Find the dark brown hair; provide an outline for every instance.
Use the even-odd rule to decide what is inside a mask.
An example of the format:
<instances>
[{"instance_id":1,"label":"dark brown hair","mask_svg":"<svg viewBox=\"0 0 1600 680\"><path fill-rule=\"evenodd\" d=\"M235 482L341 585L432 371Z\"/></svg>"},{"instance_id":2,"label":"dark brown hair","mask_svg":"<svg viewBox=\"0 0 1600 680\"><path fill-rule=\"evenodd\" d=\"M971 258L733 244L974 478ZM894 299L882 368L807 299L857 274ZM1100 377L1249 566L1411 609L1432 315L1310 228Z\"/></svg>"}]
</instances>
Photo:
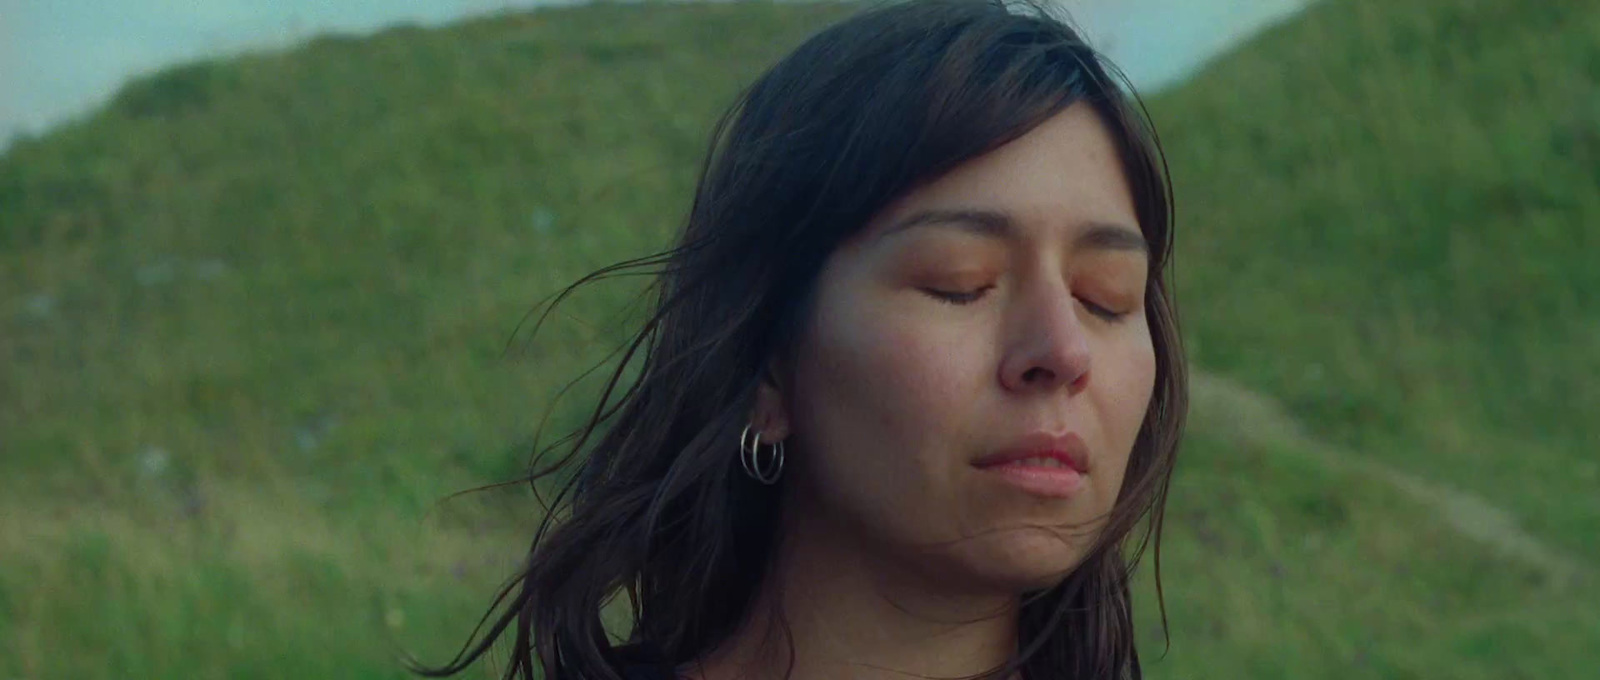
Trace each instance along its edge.
<instances>
[{"instance_id":1,"label":"dark brown hair","mask_svg":"<svg viewBox=\"0 0 1600 680\"><path fill-rule=\"evenodd\" d=\"M664 253L607 267L573 283L554 303L579 286L623 273L654 275L654 311L624 349L589 420L564 442L569 452L529 474L531 483L580 462L581 470L556 493L519 573L509 582L456 658L442 667L415 669L426 675L455 675L509 634L508 678L559 680L614 678L632 664L676 665L695 659L731 636L749 610L774 552L778 494L742 474L736 443L770 359L787 354L818 272L834 248L894 199L967 161L1017 138L1072 104L1088 104L1103 117L1118 145L1151 255L1146 305L1157 361L1156 385L1114 511L1084 562L1053 589L1031 595L1022 608L1020 652L1000 673L1019 669L1030 678L1140 678L1129 587L1130 572L1154 537L1158 570L1161 519L1187 400L1184 363L1167 276L1172 248L1171 193L1158 141L1132 88L1063 21L1036 6L989 0L915 0L871 8L817 34L764 73L716 126L685 228L677 245ZM601 609L619 594L631 605L631 629L607 633Z\"/></svg>"}]
</instances>

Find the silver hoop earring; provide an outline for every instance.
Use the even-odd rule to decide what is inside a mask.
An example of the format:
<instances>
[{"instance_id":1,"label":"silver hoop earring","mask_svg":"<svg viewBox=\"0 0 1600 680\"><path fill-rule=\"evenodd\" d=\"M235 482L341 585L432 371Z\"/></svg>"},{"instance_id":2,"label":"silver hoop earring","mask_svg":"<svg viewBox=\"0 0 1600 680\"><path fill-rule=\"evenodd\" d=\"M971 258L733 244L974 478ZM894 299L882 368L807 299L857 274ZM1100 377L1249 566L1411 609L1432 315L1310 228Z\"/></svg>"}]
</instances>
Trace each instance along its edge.
<instances>
[{"instance_id":1,"label":"silver hoop earring","mask_svg":"<svg viewBox=\"0 0 1600 680\"><path fill-rule=\"evenodd\" d=\"M784 443L780 441L768 447L768 456L760 456L760 432L755 433L754 438L749 437L753 425L747 425L742 432L740 438L740 460L746 474L760 483L770 486L776 484L783 472L784 460Z\"/></svg>"}]
</instances>

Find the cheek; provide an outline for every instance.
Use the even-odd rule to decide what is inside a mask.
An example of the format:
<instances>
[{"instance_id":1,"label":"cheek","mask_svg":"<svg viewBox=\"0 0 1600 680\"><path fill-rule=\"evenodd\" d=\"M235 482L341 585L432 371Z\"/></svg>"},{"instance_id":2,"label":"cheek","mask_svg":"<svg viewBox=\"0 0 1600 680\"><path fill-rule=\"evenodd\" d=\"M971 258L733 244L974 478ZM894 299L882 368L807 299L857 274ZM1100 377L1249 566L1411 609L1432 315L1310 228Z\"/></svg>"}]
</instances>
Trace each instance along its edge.
<instances>
[{"instance_id":1,"label":"cheek","mask_svg":"<svg viewBox=\"0 0 1600 680\"><path fill-rule=\"evenodd\" d=\"M1097 381L1093 393L1109 459L1114 460L1117 473L1114 478L1108 477L1105 481L1119 487L1135 442L1146 415L1155 384L1156 366L1153 344L1150 339L1149 329L1145 327L1130 335L1128 340L1106 346L1098 354Z\"/></svg>"},{"instance_id":2,"label":"cheek","mask_svg":"<svg viewBox=\"0 0 1600 680\"><path fill-rule=\"evenodd\" d=\"M951 483L949 458L957 454L971 402L962 396L975 394L980 387L972 338L914 317L907 310L872 304L870 300L847 300L827 307L828 312L817 316L802 346L796 373L794 427L805 448L804 474L813 494L857 519L871 524L927 514L910 510L924 506Z\"/></svg>"},{"instance_id":3,"label":"cheek","mask_svg":"<svg viewBox=\"0 0 1600 680\"><path fill-rule=\"evenodd\" d=\"M810 421L817 435L831 448L853 449L825 453L858 459L885 458L914 459L924 451L913 444L934 439L942 427L949 429L961 400L955 396L973 393L967 363L961 360L971 349L960 346L959 341L895 312L867 308L822 319L809 340L797 386L797 406L816 417L810 420L797 413L802 432ZM896 450L866 450L869 445L893 445Z\"/></svg>"}]
</instances>

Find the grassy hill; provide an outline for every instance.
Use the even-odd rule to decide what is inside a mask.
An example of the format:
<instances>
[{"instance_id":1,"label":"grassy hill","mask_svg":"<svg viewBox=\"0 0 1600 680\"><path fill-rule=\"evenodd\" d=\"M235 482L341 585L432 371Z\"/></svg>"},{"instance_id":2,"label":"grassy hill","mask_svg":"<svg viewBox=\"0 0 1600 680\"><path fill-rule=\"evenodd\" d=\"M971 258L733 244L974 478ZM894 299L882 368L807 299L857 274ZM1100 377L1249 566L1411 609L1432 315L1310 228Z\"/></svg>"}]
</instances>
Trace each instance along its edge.
<instances>
[{"instance_id":1,"label":"grassy hill","mask_svg":"<svg viewBox=\"0 0 1600 680\"><path fill-rule=\"evenodd\" d=\"M515 475L545 411L556 434L572 421L587 391L556 403L550 397L619 340L634 282L585 292L531 344L506 343L530 306L584 271L664 245L684 210L711 119L766 64L846 7L739 5L555 9L359 39L324 38L292 51L180 66L130 84L97 114L12 146L0 169L0 677L403 677L392 656L401 647L435 659L458 643L521 545L533 504L516 492L492 492L437 506L444 494ZM1501 0L1328 0L1150 101L1172 160L1180 210L1179 299L1197 368L1196 418L1174 490L1164 562L1172 626L1171 652L1152 664L1156 677L1580 677L1600 664L1599 462L1600 266L1600 7ZM1162 648L1154 616L1146 615L1152 657Z\"/></svg>"},{"instance_id":2,"label":"grassy hill","mask_svg":"<svg viewBox=\"0 0 1600 680\"><path fill-rule=\"evenodd\" d=\"M1479 491L1524 518L1531 530L1600 564L1600 458L1600 423L1600 246L1600 11L1590 2L1403 1L1327 2L1158 100L1179 193L1189 217L1182 282L1197 362L1281 398L1322 435L1421 474Z\"/></svg>"}]
</instances>

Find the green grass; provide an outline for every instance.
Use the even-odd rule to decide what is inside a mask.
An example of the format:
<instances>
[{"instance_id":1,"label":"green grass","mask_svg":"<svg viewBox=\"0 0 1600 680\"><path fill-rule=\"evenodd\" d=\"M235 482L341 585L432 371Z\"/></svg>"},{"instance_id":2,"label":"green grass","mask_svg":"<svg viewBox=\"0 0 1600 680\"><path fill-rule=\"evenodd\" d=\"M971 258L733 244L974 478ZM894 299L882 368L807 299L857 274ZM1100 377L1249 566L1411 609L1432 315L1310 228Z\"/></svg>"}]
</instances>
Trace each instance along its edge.
<instances>
[{"instance_id":1,"label":"green grass","mask_svg":"<svg viewBox=\"0 0 1600 680\"><path fill-rule=\"evenodd\" d=\"M1325 438L1355 447L1420 475L1472 489L1513 510L1537 535L1600 564L1600 463L1593 454L1600 437L1600 292L1600 102L1600 12L1587 3L1399 0L1395 2L1332 2L1267 35L1154 104L1167 136L1185 227L1180 282L1196 362L1280 398Z\"/></svg>"},{"instance_id":2,"label":"green grass","mask_svg":"<svg viewBox=\"0 0 1600 680\"><path fill-rule=\"evenodd\" d=\"M515 475L546 410L555 434L576 422L589 387L558 403L550 398L622 336L622 311L637 283L608 284L583 294L531 346L506 342L531 305L588 269L664 246L684 210L711 120L762 67L845 7L743 5L585 8L510 15L435 30L395 29L369 39L323 38L297 50L180 66L130 84L99 113L15 145L0 161L0 641L0 678L404 677L394 657L402 647L438 661L458 644L523 543L535 505L516 491L485 494L434 508L445 494ZM1164 561L1173 646L1152 668L1157 677L1581 677L1600 664L1599 545L1600 431L1600 267L1600 10L1575 2L1332 0L1246 45L1150 104L1171 155L1180 208L1180 303L1196 365L1282 402L1305 436L1281 436L1285 424L1202 397L1174 491ZM1476 540L1427 503L1344 459L1383 466L1471 493L1507 510L1530 536L1578 565L1572 580ZM1161 643L1147 583L1140 600L1151 658Z\"/></svg>"}]
</instances>

